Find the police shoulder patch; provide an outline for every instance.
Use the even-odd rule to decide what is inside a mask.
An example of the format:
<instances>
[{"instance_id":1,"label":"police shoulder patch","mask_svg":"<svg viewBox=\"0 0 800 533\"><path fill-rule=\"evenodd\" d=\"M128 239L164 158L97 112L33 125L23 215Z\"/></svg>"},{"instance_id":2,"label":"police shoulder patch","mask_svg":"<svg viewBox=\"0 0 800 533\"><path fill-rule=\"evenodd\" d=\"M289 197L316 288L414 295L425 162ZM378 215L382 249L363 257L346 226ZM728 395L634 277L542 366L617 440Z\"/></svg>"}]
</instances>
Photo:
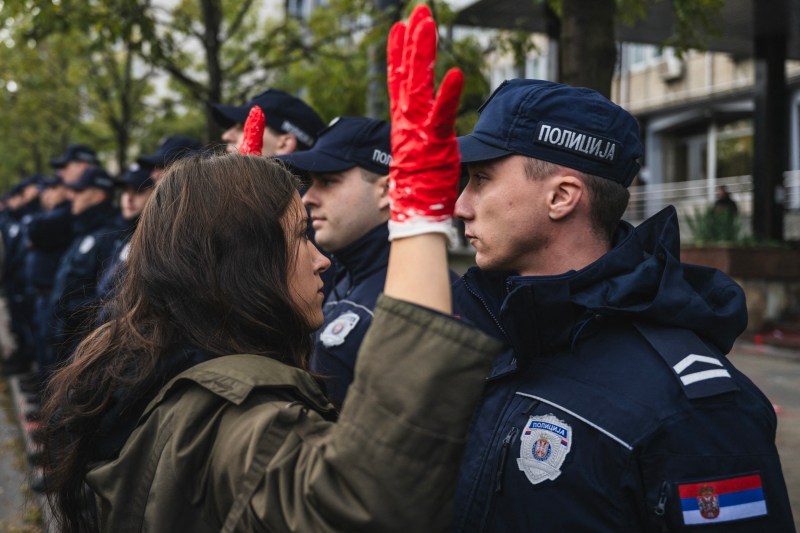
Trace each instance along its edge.
<instances>
[{"instance_id":1,"label":"police shoulder patch","mask_svg":"<svg viewBox=\"0 0 800 533\"><path fill-rule=\"evenodd\" d=\"M552 414L542 416L530 416L522 432L520 450L520 456L517 462L519 470L523 471L530 482L535 485L546 480L555 480L560 474L562 465L571 448L572 438L572 431L570 426Z\"/></svg>"},{"instance_id":2,"label":"police shoulder patch","mask_svg":"<svg viewBox=\"0 0 800 533\"><path fill-rule=\"evenodd\" d=\"M130 251L130 242L127 242L122 248L119 253L119 260L123 262L127 261Z\"/></svg>"},{"instance_id":3,"label":"police shoulder patch","mask_svg":"<svg viewBox=\"0 0 800 533\"><path fill-rule=\"evenodd\" d=\"M95 239L93 235L88 235L82 240L79 247L79 251L81 254L85 254L89 252L93 248L95 244Z\"/></svg>"},{"instance_id":4,"label":"police shoulder patch","mask_svg":"<svg viewBox=\"0 0 800 533\"><path fill-rule=\"evenodd\" d=\"M320 340L324 346L329 347L341 345L349 334L360 320L360 316L350 310L340 315L328 324L320 335Z\"/></svg>"}]
</instances>

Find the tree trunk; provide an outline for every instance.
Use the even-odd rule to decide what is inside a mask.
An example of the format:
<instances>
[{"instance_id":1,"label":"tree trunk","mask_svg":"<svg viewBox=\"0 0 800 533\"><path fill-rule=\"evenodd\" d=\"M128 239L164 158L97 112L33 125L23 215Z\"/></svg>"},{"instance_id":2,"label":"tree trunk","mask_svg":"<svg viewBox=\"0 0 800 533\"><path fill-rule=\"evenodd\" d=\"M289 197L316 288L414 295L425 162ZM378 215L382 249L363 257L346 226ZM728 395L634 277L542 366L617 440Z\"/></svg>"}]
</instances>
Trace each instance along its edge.
<instances>
[{"instance_id":1,"label":"tree trunk","mask_svg":"<svg viewBox=\"0 0 800 533\"><path fill-rule=\"evenodd\" d=\"M220 102L222 94L222 70L220 58L220 51L221 47L220 36L222 21L222 10L219 0L201 0L202 13L205 29L203 36L203 43L205 51L208 71L208 82L205 106L208 141L217 141L222 132L213 115L213 104Z\"/></svg>"},{"instance_id":2,"label":"tree trunk","mask_svg":"<svg viewBox=\"0 0 800 533\"><path fill-rule=\"evenodd\" d=\"M615 28L616 0L563 0L560 40L561 69L560 81L567 84L592 88L606 96L610 96L612 79L616 62L617 51L615 39Z\"/></svg>"},{"instance_id":3,"label":"tree trunk","mask_svg":"<svg viewBox=\"0 0 800 533\"><path fill-rule=\"evenodd\" d=\"M373 118L384 118L388 116L388 95L386 85L386 50L388 34L388 30L384 37L370 47L368 59L369 63L368 71L369 79L366 98L367 116ZM385 24L388 19L392 24L399 19L402 6L402 0L374 0L376 15L376 21L380 24Z\"/></svg>"}]
</instances>

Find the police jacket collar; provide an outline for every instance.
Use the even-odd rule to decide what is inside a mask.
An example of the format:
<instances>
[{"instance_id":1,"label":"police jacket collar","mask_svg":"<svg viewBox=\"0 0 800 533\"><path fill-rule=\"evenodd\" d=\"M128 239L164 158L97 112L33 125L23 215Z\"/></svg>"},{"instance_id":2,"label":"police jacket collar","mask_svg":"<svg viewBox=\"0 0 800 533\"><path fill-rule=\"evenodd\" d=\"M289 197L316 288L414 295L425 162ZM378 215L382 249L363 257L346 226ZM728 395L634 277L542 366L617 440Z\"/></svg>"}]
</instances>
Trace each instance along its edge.
<instances>
[{"instance_id":1,"label":"police jacket collar","mask_svg":"<svg viewBox=\"0 0 800 533\"><path fill-rule=\"evenodd\" d=\"M377 271L386 268L389 254L388 223L382 223L372 229L363 236L334 254L334 258L343 270L337 273L337 279L347 273L350 277L351 284L357 284Z\"/></svg>"},{"instance_id":2,"label":"police jacket collar","mask_svg":"<svg viewBox=\"0 0 800 533\"><path fill-rule=\"evenodd\" d=\"M669 206L636 228L624 222L620 225L613 248L601 258L583 269L556 276L527 277L496 273L485 273L476 268L469 269L463 280L466 289L479 297L486 313L493 318L495 334L510 342L517 357L527 358L544 355L568 348L571 343L579 342L594 327L600 327L603 319L644 320L652 323L690 329L725 353L729 351L735 339L744 329L747 320L742 289L725 274L709 268L679 263L679 236L675 209Z\"/></svg>"}]
</instances>

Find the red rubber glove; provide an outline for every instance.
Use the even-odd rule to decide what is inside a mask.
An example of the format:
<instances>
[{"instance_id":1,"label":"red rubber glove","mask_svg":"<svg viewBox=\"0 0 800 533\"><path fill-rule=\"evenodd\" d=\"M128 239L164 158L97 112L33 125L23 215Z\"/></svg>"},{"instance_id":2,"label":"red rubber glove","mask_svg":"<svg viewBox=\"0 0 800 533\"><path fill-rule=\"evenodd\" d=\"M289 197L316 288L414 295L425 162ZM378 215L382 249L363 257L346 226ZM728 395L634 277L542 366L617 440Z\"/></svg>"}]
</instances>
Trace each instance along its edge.
<instances>
[{"instance_id":1,"label":"red rubber glove","mask_svg":"<svg viewBox=\"0 0 800 533\"><path fill-rule=\"evenodd\" d=\"M392 128L391 136L392 158L389 177L391 216L389 224L390 239L435 232L451 235L452 231L451 221L455 206L460 168L460 158L454 128L463 81L463 74L457 67L448 71L434 99L434 69L436 57L437 30L429 8L420 4L413 10L407 26L400 22L394 25L389 36L387 50L388 82Z\"/></svg>"},{"instance_id":2,"label":"red rubber glove","mask_svg":"<svg viewBox=\"0 0 800 533\"><path fill-rule=\"evenodd\" d=\"M244 134L243 139L238 148L239 152L244 155L262 155L263 137L265 126L265 116L262 110L258 105L254 105L250 110L243 129Z\"/></svg>"}]
</instances>

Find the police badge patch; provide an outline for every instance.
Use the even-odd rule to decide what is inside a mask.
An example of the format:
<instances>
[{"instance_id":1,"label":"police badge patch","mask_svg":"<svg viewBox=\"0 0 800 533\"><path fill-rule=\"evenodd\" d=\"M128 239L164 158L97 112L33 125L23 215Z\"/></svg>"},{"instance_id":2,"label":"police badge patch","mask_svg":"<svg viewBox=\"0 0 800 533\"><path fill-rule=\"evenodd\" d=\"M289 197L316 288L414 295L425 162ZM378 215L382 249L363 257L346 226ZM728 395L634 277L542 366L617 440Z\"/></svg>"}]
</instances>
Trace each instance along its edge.
<instances>
[{"instance_id":1,"label":"police badge patch","mask_svg":"<svg viewBox=\"0 0 800 533\"><path fill-rule=\"evenodd\" d=\"M87 235L81 242L79 246L79 251L81 254L85 254L89 252L93 248L95 244L95 238L91 235Z\"/></svg>"},{"instance_id":2,"label":"police badge patch","mask_svg":"<svg viewBox=\"0 0 800 533\"><path fill-rule=\"evenodd\" d=\"M359 321L360 317L355 312L345 312L331 322L327 326L320 335L320 339L324 346L329 347L341 345L349 334Z\"/></svg>"},{"instance_id":3,"label":"police badge patch","mask_svg":"<svg viewBox=\"0 0 800 533\"><path fill-rule=\"evenodd\" d=\"M562 465L571 448L571 427L551 414L543 416L530 416L521 436L520 456L517 462L519 469L524 472L529 481L534 485L549 479L554 481L560 474Z\"/></svg>"}]
</instances>

